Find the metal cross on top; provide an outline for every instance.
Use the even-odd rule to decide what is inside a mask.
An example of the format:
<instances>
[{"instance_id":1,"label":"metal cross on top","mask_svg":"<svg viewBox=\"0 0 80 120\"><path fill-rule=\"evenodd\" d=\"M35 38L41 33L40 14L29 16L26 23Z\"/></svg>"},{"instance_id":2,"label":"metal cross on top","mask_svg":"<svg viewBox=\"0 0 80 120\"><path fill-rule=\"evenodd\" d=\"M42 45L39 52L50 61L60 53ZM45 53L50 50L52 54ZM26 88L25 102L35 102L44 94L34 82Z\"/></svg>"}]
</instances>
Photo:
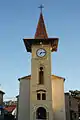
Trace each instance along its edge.
<instances>
[{"instance_id":1,"label":"metal cross on top","mask_svg":"<svg viewBox=\"0 0 80 120\"><path fill-rule=\"evenodd\" d=\"M38 8L40 8L40 9L42 13L42 9L45 7L41 4Z\"/></svg>"}]
</instances>

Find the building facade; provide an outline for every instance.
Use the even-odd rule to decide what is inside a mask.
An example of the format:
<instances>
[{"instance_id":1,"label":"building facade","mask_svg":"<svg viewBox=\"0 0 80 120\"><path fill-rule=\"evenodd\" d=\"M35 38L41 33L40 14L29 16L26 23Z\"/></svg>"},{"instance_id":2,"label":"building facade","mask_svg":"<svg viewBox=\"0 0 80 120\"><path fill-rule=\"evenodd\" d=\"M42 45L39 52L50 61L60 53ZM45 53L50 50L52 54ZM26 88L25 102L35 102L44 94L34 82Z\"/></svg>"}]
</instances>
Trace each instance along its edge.
<instances>
[{"instance_id":1,"label":"building facade","mask_svg":"<svg viewBox=\"0 0 80 120\"><path fill-rule=\"evenodd\" d=\"M35 39L23 39L27 52L31 52L32 57L31 58L31 75L20 78L19 77L20 85L19 97L18 112L18 120L23 120L28 118L28 120L44 120L42 119L49 120L65 120L65 108L64 89L64 78L55 75L51 75L51 65L52 67L51 58L51 53L57 51L58 43L59 38L48 38L48 36L44 22L44 20L42 12L41 11L36 31L34 38Z\"/></svg>"},{"instance_id":2,"label":"building facade","mask_svg":"<svg viewBox=\"0 0 80 120\"><path fill-rule=\"evenodd\" d=\"M71 94L70 93L70 92L66 93L65 94L65 104L66 116L66 120L79 120L80 118L80 96L74 96Z\"/></svg>"}]
</instances>

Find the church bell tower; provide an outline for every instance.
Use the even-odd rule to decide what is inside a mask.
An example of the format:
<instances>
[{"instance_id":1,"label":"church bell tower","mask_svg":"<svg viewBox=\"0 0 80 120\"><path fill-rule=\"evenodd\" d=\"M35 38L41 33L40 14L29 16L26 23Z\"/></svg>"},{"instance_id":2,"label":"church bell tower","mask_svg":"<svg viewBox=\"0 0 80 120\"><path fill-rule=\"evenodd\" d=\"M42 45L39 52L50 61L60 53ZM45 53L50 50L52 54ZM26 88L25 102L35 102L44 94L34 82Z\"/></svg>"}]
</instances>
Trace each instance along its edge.
<instances>
[{"instance_id":1,"label":"church bell tower","mask_svg":"<svg viewBox=\"0 0 80 120\"><path fill-rule=\"evenodd\" d=\"M53 120L53 115L52 98L52 91L51 74L51 52L53 52L57 51L58 42L58 38L48 38L48 36L44 22L44 20L42 12L41 11L40 16L36 30L36 32L34 38L35 39L24 39L24 42L27 52L31 52L32 57L31 60L31 72L30 89L30 120L44 120L42 119L49 120Z\"/></svg>"}]
</instances>

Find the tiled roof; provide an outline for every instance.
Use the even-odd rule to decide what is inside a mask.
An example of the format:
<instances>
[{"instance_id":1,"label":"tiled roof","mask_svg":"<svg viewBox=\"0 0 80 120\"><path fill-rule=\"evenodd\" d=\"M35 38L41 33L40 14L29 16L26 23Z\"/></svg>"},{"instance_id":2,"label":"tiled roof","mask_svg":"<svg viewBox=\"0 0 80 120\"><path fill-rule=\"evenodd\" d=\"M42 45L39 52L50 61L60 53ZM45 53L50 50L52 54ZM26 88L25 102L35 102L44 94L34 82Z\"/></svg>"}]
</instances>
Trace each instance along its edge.
<instances>
[{"instance_id":1,"label":"tiled roof","mask_svg":"<svg viewBox=\"0 0 80 120\"><path fill-rule=\"evenodd\" d=\"M46 27L45 26L43 16L41 11L40 16L37 27L35 35L35 39L41 39L42 38L43 39L48 38L47 32L46 31Z\"/></svg>"},{"instance_id":2,"label":"tiled roof","mask_svg":"<svg viewBox=\"0 0 80 120\"><path fill-rule=\"evenodd\" d=\"M12 112L16 107L16 105L11 105L9 106L5 106L7 107L3 108L9 112Z\"/></svg>"},{"instance_id":3,"label":"tiled roof","mask_svg":"<svg viewBox=\"0 0 80 120\"><path fill-rule=\"evenodd\" d=\"M62 77L52 74L51 76L51 80L52 78L57 79L63 79L65 82L65 79L66 78ZM18 79L19 81L23 79L30 80L31 80L31 75L27 75L29 76L25 76Z\"/></svg>"}]
</instances>

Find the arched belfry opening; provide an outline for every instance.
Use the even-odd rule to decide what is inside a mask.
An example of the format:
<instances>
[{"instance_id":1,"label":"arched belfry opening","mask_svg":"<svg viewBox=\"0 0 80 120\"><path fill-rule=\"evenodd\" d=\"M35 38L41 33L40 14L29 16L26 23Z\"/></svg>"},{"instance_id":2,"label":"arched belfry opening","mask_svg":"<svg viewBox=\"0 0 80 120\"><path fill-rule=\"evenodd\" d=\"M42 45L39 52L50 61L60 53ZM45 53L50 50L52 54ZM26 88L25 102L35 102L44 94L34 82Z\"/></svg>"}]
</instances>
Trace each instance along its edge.
<instances>
[{"instance_id":1,"label":"arched belfry opening","mask_svg":"<svg viewBox=\"0 0 80 120\"><path fill-rule=\"evenodd\" d=\"M39 107L36 112L36 119L47 119L47 113L45 108L43 107Z\"/></svg>"},{"instance_id":2,"label":"arched belfry opening","mask_svg":"<svg viewBox=\"0 0 80 120\"><path fill-rule=\"evenodd\" d=\"M39 69L39 84L44 84L44 68L41 66Z\"/></svg>"}]
</instances>

